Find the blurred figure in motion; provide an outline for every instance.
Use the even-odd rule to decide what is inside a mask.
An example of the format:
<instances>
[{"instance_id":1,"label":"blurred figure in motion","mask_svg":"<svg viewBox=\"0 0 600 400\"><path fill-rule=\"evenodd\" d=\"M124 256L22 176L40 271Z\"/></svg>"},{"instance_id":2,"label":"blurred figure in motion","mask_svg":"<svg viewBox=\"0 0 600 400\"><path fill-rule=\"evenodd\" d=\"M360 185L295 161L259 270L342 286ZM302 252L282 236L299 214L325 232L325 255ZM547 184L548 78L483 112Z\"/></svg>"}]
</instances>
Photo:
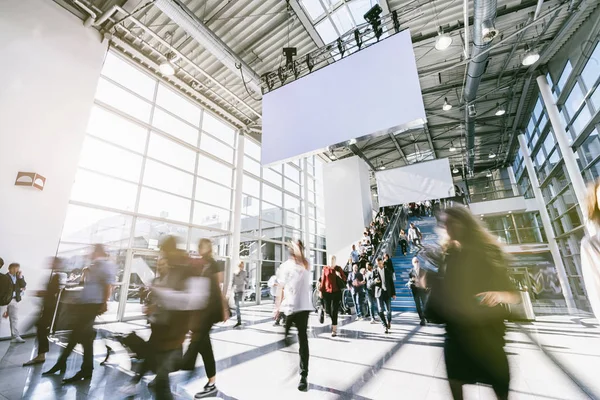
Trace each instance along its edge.
<instances>
[{"instance_id":1,"label":"blurred figure in motion","mask_svg":"<svg viewBox=\"0 0 600 400\"><path fill-rule=\"evenodd\" d=\"M195 274L207 281L205 292L207 296L207 305L192 316L192 337L190 345L183 358L183 370L194 371L197 355L201 355L208 380L202 391L195 395L196 399L212 396L217 392L216 381L216 363L210 337L210 331L215 323L226 321L229 317L229 310L228 303L223 294L221 288L224 278L223 268L214 260L212 242L208 239L200 239L198 246L198 252L201 257L198 263L194 263Z\"/></svg>"},{"instance_id":2,"label":"blurred figure in motion","mask_svg":"<svg viewBox=\"0 0 600 400\"><path fill-rule=\"evenodd\" d=\"M351 291L355 307L357 317L358 321L363 319L363 304L365 299L364 288L365 290L366 281L363 274L360 272L357 264L353 264L353 270L348 276L347 282L348 286Z\"/></svg>"},{"instance_id":3,"label":"blurred figure in motion","mask_svg":"<svg viewBox=\"0 0 600 400\"><path fill-rule=\"evenodd\" d=\"M240 327L242 323L240 307L240 302L243 301L244 289L248 282L248 278L247 273L244 269L244 263L245 262L241 261L238 266L238 270L234 273L232 278L231 285L233 292L235 302L237 321L236 325L234 325L234 328Z\"/></svg>"},{"instance_id":4,"label":"blurred figure in motion","mask_svg":"<svg viewBox=\"0 0 600 400\"><path fill-rule=\"evenodd\" d=\"M307 380L309 361L309 352L307 332L309 314L314 308L312 302L312 292L310 266L308 261L304 255L304 248L302 242L289 243L289 259L281 265L281 271L279 275L280 285L279 284L276 305L276 317L281 310L285 313L287 318L285 326L285 331L286 343L288 343L288 337L291 326L295 325L298 332L300 363L300 380L298 386L298 390L303 391L308 391L308 384Z\"/></svg>"},{"instance_id":5,"label":"blurred figure in motion","mask_svg":"<svg viewBox=\"0 0 600 400\"><path fill-rule=\"evenodd\" d=\"M454 207L446 209L440 218L440 224L444 226L447 232L447 241L443 245L445 256L445 268L441 295L443 307L438 312L446 321L446 336L444 350L447 374L454 399L463 399L462 388L464 384L484 383L491 384L499 399L508 399L510 378L508 360L504 350L505 318L507 314L501 304L517 304L520 298L508 277L507 265L504 253L493 236L489 234L466 207Z\"/></svg>"},{"instance_id":6,"label":"blurred figure in motion","mask_svg":"<svg viewBox=\"0 0 600 400\"><path fill-rule=\"evenodd\" d=\"M582 273L587 294L593 312L597 320L600 321L600 180L589 186L586 206L588 219L588 229L589 235L581 241L581 251Z\"/></svg>"},{"instance_id":7,"label":"blurred figure in motion","mask_svg":"<svg viewBox=\"0 0 600 400\"><path fill-rule=\"evenodd\" d=\"M422 239L422 234L420 230L414 223L410 223L410 225L408 231L408 239L411 245L411 252L414 252L414 248L416 247L418 248L417 252L424 248L423 247L421 243Z\"/></svg>"},{"instance_id":8,"label":"blurred figure in motion","mask_svg":"<svg viewBox=\"0 0 600 400\"><path fill-rule=\"evenodd\" d=\"M341 267L336 264L336 258L334 255L331 259L331 266L323 266L319 295L322 299L325 305L326 312L330 317L332 321L332 337L337 337L337 332L338 316L340 305L342 298L342 292L345 288L347 279Z\"/></svg>"},{"instance_id":9,"label":"blurred figure in motion","mask_svg":"<svg viewBox=\"0 0 600 400\"><path fill-rule=\"evenodd\" d=\"M424 313L425 306L427 299L427 288L426 277L427 271L420 266L420 261L417 257L413 257L412 262L413 267L409 272L409 279L407 286L411 289L417 312L419 316L421 326L426 326L426 319Z\"/></svg>"},{"instance_id":10,"label":"blurred figure in motion","mask_svg":"<svg viewBox=\"0 0 600 400\"><path fill-rule=\"evenodd\" d=\"M49 344L48 337L58 299L58 295L60 290L60 278L59 273L62 267L62 260L58 257L52 257L50 263L51 274L45 291L39 291L36 295L42 298L42 303L36 327L36 337L38 345L37 356L22 365L25 366L40 364L45 362L45 355L49 350Z\"/></svg>"},{"instance_id":11,"label":"blurred figure in motion","mask_svg":"<svg viewBox=\"0 0 600 400\"><path fill-rule=\"evenodd\" d=\"M373 270L373 266L370 262L367 263L367 267L365 275L366 283L366 289L368 305L371 322L372 325L377 323L376 319L378 314L378 308L376 299L374 293L374 285L373 280L374 274Z\"/></svg>"},{"instance_id":12,"label":"blurred figure in motion","mask_svg":"<svg viewBox=\"0 0 600 400\"><path fill-rule=\"evenodd\" d=\"M108 259L108 255L102 244L96 244L90 256L91 262L84 275L84 282L80 297L79 303L73 306L73 328L69 338L67 346L63 351L55 365L42 375L54 374L59 371L63 373L66 369L66 361L77 344L81 342L83 349L83 360L80 371L70 378L64 379L62 383L70 383L91 378L93 369L93 344L95 337L95 333L93 325L96 317L107 311L107 303L110 296L117 270L117 266Z\"/></svg>"}]
</instances>

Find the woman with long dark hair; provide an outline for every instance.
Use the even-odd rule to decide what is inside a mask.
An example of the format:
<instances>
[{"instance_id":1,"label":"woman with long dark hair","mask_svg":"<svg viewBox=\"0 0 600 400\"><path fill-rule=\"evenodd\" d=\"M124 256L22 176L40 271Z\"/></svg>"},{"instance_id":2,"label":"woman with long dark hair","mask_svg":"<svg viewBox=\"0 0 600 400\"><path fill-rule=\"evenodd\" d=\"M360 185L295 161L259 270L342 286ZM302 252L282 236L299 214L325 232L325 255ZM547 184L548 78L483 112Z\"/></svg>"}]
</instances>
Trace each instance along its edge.
<instances>
[{"instance_id":1,"label":"woman with long dark hair","mask_svg":"<svg viewBox=\"0 0 600 400\"><path fill-rule=\"evenodd\" d=\"M276 301L276 308L275 319L281 311L286 314L285 335L287 341L289 332L292 325L296 326L298 332L300 363L300 381L298 385L298 390L307 392L308 388L307 378L308 374L309 354L307 331L309 314L314 308L312 302L312 291L310 267L309 263L304 254L304 247L301 241L289 244L289 259L280 266L280 270L278 274L279 283Z\"/></svg>"},{"instance_id":2,"label":"woman with long dark hair","mask_svg":"<svg viewBox=\"0 0 600 400\"><path fill-rule=\"evenodd\" d=\"M319 295L322 299L325 305L326 312L330 317L332 321L332 337L337 337L338 314L340 305L342 298L342 292L346 284L347 278L340 266L336 265L336 258L334 255L331 260L331 265L323 267Z\"/></svg>"},{"instance_id":3,"label":"woman with long dark hair","mask_svg":"<svg viewBox=\"0 0 600 400\"><path fill-rule=\"evenodd\" d=\"M471 213L466 207L454 207L445 210L440 219L440 223L446 227L447 238L443 246L445 257L445 271L443 271L443 310L438 310L446 322L446 336L444 350L447 374L454 399L463 399L462 388L463 384L490 383L499 399L508 399L510 375L508 361L504 349L505 319L506 313L501 304L515 304L521 301L508 276L507 263L504 252L495 240Z\"/></svg>"}]
</instances>

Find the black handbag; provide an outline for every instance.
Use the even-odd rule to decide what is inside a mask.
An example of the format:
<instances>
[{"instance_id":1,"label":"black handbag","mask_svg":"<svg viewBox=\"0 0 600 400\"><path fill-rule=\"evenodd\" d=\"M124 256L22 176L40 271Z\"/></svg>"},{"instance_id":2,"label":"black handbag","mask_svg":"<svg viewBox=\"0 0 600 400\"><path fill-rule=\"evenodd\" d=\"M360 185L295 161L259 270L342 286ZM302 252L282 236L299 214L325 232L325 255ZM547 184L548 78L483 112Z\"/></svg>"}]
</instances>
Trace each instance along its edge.
<instances>
[{"instance_id":1,"label":"black handbag","mask_svg":"<svg viewBox=\"0 0 600 400\"><path fill-rule=\"evenodd\" d=\"M425 305L424 314L427 321L436 324L444 324L446 321L444 314L445 299L444 290L444 279L441 274L429 272L427 276L427 280L430 291Z\"/></svg>"}]
</instances>

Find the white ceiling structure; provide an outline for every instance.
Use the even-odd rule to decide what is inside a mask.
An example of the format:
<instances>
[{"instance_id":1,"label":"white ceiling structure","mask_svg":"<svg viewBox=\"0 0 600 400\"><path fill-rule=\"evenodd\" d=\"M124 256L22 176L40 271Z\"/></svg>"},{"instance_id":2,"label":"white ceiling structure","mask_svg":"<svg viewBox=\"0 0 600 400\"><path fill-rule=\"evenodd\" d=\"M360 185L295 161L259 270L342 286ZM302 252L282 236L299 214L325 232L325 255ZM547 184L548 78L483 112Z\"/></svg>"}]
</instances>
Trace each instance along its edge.
<instances>
[{"instance_id":1,"label":"white ceiling structure","mask_svg":"<svg viewBox=\"0 0 600 400\"><path fill-rule=\"evenodd\" d=\"M298 58L323 47L364 23L363 14L378 2L385 15L397 10L401 29L410 28L428 121L424 128L377 137L340 147L324 155L332 159L358 155L367 161L373 169L392 168L425 160L446 157L462 171L467 158L464 91L468 59L466 55L472 53L473 23L473 0L179 0L230 52L226 55L245 65L258 77L285 64L283 47L296 47ZM242 72L209 50L214 43L203 43L161 11L161 4L168 0L54 0L80 17L89 28L101 30L113 48L164 79L241 129L245 129L260 140L261 116L261 93L252 90L249 76L242 77ZM585 20L597 5L595 0L497 0L497 14L495 25L499 33L493 42L476 97L474 171L478 173L504 165L514 155L517 134L523 127L527 111L533 106L536 69L548 61ZM172 53L177 72L172 76L161 76L158 66ZM540 52L541 59L531 67L521 65L527 46ZM452 37L452 44L443 52L434 48L439 29ZM374 77L364 70L364 79L371 79L385 91L385 77ZM496 117L497 103L507 110L504 115ZM446 98L453 107L448 111L441 110ZM465 30L465 13L470 20Z\"/></svg>"}]
</instances>

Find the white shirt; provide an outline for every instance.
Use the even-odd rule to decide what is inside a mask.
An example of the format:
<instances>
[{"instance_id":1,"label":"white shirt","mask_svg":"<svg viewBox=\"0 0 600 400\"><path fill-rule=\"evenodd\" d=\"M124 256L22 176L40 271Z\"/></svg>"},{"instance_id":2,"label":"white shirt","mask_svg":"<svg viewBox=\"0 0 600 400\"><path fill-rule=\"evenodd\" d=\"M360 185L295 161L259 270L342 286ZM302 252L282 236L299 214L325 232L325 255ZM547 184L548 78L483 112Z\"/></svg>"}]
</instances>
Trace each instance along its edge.
<instances>
[{"instance_id":1,"label":"white shirt","mask_svg":"<svg viewBox=\"0 0 600 400\"><path fill-rule=\"evenodd\" d=\"M312 296L311 272L302 265L298 265L294 260L290 259L283 263L279 268L277 275L277 282L283 286L283 300L281 304L281 311L287 315L302 311L313 311Z\"/></svg>"},{"instance_id":2,"label":"white shirt","mask_svg":"<svg viewBox=\"0 0 600 400\"><path fill-rule=\"evenodd\" d=\"M387 291L386 279L385 274L385 266L384 268L380 268L378 267L379 274L381 279L382 286L382 290Z\"/></svg>"}]
</instances>

